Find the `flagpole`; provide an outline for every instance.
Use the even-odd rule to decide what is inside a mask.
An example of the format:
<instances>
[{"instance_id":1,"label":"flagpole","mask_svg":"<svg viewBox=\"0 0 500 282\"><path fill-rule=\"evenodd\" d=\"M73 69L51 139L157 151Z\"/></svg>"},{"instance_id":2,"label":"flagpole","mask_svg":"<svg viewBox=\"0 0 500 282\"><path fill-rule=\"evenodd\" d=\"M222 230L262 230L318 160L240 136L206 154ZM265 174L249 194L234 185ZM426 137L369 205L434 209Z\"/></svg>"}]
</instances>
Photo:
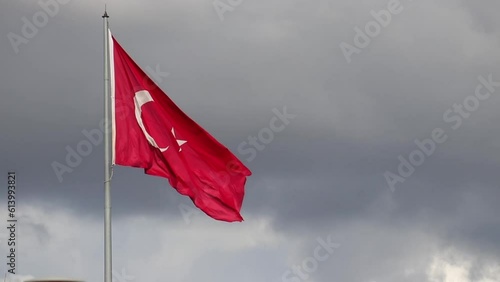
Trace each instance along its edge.
<instances>
[{"instance_id":1,"label":"flagpole","mask_svg":"<svg viewBox=\"0 0 500 282\"><path fill-rule=\"evenodd\" d=\"M109 113L110 99L110 77L109 54L109 28L108 15L105 8L104 16L102 16L104 23L104 114L105 122L104 141L105 181L104 185L105 199L104 237L105 241L104 249L105 259L105 265L104 282L112 282L112 248L111 225L111 174L110 145L110 117Z\"/></svg>"}]
</instances>

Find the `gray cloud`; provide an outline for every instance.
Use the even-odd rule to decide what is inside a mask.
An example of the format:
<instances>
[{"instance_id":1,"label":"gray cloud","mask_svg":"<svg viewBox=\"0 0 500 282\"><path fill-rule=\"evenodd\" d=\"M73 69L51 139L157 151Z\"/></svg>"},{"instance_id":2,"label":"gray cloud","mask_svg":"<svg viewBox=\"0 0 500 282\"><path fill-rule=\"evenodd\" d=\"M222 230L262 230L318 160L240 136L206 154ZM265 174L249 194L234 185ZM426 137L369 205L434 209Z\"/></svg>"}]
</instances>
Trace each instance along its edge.
<instances>
[{"instance_id":1,"label":"gray cloud","mask_svg":"<svg viewBox=\"0 0 500 282\"><path fill-rule=\"evenodd\" d=\"M443 119L444 112L474 93L479 77L491 75L500 82L499 20L495 13L500 6L496 1L401 1L406 8L348 65L338 44L345 41L352 44L356 26L362 27L372 19L370 11L384 9L389 1L276 1L271 3L244 1L220 20L210 1L152 1L108 2L112 32L137 63L144 68L158 66L170 75L158 84L189 115L243 160L236 147L270 123L273 108L285 107L297 117L247 164L253 172L247 183L241 231L266 218L270 223L268 236L280 236L280 244L259 242L246 249L226 250L197 249L184 258L187 268L172 277L184 281L205 280L222 281L244 280L277 281L292 264L301 262L314 248L315 237L333 234L343 247L312 275L311 281L443 281L452 265L470 274L464 281L494 281L499 261L499 237L497 173L500 159L495 154L500 138L497 128L500 88L454 131ZM103 148L101 144L60 184L51 167L53 161L64 162L66 145L74 148L84 137L82 130L96 129L102 117L102 3L69 2L31 39L15 53L7 37L8 32L21 33L23 17L31 18L41 8L34 2L8 1L1 4L0 47L0 123L1 171L16 170L19 176L19 206L31 217L38 207L57 206L66 218L85 217L86 235L99 243L102 217ZM131 273L139 280L165 280L163 267L174 273L176 254L169 253L169 246L190 246L190 240L162 242L162 236L174 229L203 238L203 231L195 227L219 228L218 222L205 221L203 214L190 224L183 223L179 203L190 204L189 200L177 194L164 179L145 176L141 170L117 167L113 180L113 210L117 223L117 264L126 266L138 261L145 272ZM49 256L62 251L56 244L68 244L66 240L81 240L74 248L85 262L62 273L70 275L72 270L90 279L101 279L100 265L90 260L102 260L99 247L91 252L86 241L72 233L65 239L48 229L50 218L45 216L23 231L27 244L41 248L41 253ZM443 128L449 138L392 194L384 178L384 172L397 170L399 154L406 157L417 148L413 140L429 138L434 128ZM41 276L60 270L53 259L44 263L45 270L28 259L22 267L23 274ZM132 232L130 224L140 225L152 221L147 233ZM146 248L139 237L163 231L150 238ZM248 238L233 238L243 246Z\"/></svg>"}]
</instances>

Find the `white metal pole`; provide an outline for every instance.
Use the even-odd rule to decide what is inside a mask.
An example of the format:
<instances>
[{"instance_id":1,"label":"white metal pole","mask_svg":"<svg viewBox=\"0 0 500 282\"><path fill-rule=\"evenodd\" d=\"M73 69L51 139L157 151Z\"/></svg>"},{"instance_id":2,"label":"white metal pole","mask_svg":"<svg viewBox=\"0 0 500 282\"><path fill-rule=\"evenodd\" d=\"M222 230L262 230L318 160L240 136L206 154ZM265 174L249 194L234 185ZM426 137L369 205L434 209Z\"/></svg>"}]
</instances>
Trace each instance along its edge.
<instances>
[{"instance_id":1,"label":"white metal pole","mask_svg":"<svg viewBox=\"0 0 500 282\"><path fill-rule=\"evenodd\" d=\"M112 247L111 224L111 165L112 167L110 156L110 129L111 125L110 116L110 75L109 52L109 26L108 19L109 17L106 11L102 17L104 21L104 107L105 129L104 135L105 169L105 185L104 183L105 201L104 236L105 242L104 250L105 258L105 271L104 282L112 282Z\"/></svg>"}]
</instances>

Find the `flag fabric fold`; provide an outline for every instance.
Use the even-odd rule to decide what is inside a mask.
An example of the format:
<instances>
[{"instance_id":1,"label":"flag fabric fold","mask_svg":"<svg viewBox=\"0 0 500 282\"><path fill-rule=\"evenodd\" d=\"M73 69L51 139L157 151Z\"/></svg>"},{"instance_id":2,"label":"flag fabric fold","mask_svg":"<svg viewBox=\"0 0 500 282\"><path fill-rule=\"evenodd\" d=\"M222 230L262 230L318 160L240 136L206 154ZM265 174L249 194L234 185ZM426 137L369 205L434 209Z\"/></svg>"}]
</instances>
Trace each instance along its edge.
<instances>
[{"instance_id":1,"label":"flag fabric fold","mask_svg":"<svg viewBox=\"0 0 500 282\"><path fill-rule=\"evenodd\" d=\"M195 205L212 218L223 221L243 221L240 212L244 196L244 188L246 177L251 175L251 171L226 148L176 106L172 100L166 95L130 57L109 32L110 42L111 94L112 116L113 164L143 168L146 174L167 178L171 186L181 194L190 197Z\"/></svg>"}]
</instances>

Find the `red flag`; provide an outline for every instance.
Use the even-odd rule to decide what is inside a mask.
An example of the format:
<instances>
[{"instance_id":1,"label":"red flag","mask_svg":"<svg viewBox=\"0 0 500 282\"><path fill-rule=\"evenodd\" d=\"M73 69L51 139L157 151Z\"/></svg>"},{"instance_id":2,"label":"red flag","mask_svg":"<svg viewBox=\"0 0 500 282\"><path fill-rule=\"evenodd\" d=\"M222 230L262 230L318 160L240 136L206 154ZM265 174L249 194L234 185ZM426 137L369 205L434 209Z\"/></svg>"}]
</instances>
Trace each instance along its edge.
<instances>
[{"instance_id":1,"label":"red flag","mask_svg":"<svg viewBox=\"0 0 500 282\"><path fill-rule=\"evenodd\" d=\"M244 195L244 187L247 176L251 175L251 171L227 149L177 107L173 102L138 66L110 34L111 85L113 128L113 163L120 165L144 168L146 174L164 177L168 179L171 186L181 194L189 196L197 207L214 219L231 222L243 220L240 211Z\"/></svg>"}]
</instances>

